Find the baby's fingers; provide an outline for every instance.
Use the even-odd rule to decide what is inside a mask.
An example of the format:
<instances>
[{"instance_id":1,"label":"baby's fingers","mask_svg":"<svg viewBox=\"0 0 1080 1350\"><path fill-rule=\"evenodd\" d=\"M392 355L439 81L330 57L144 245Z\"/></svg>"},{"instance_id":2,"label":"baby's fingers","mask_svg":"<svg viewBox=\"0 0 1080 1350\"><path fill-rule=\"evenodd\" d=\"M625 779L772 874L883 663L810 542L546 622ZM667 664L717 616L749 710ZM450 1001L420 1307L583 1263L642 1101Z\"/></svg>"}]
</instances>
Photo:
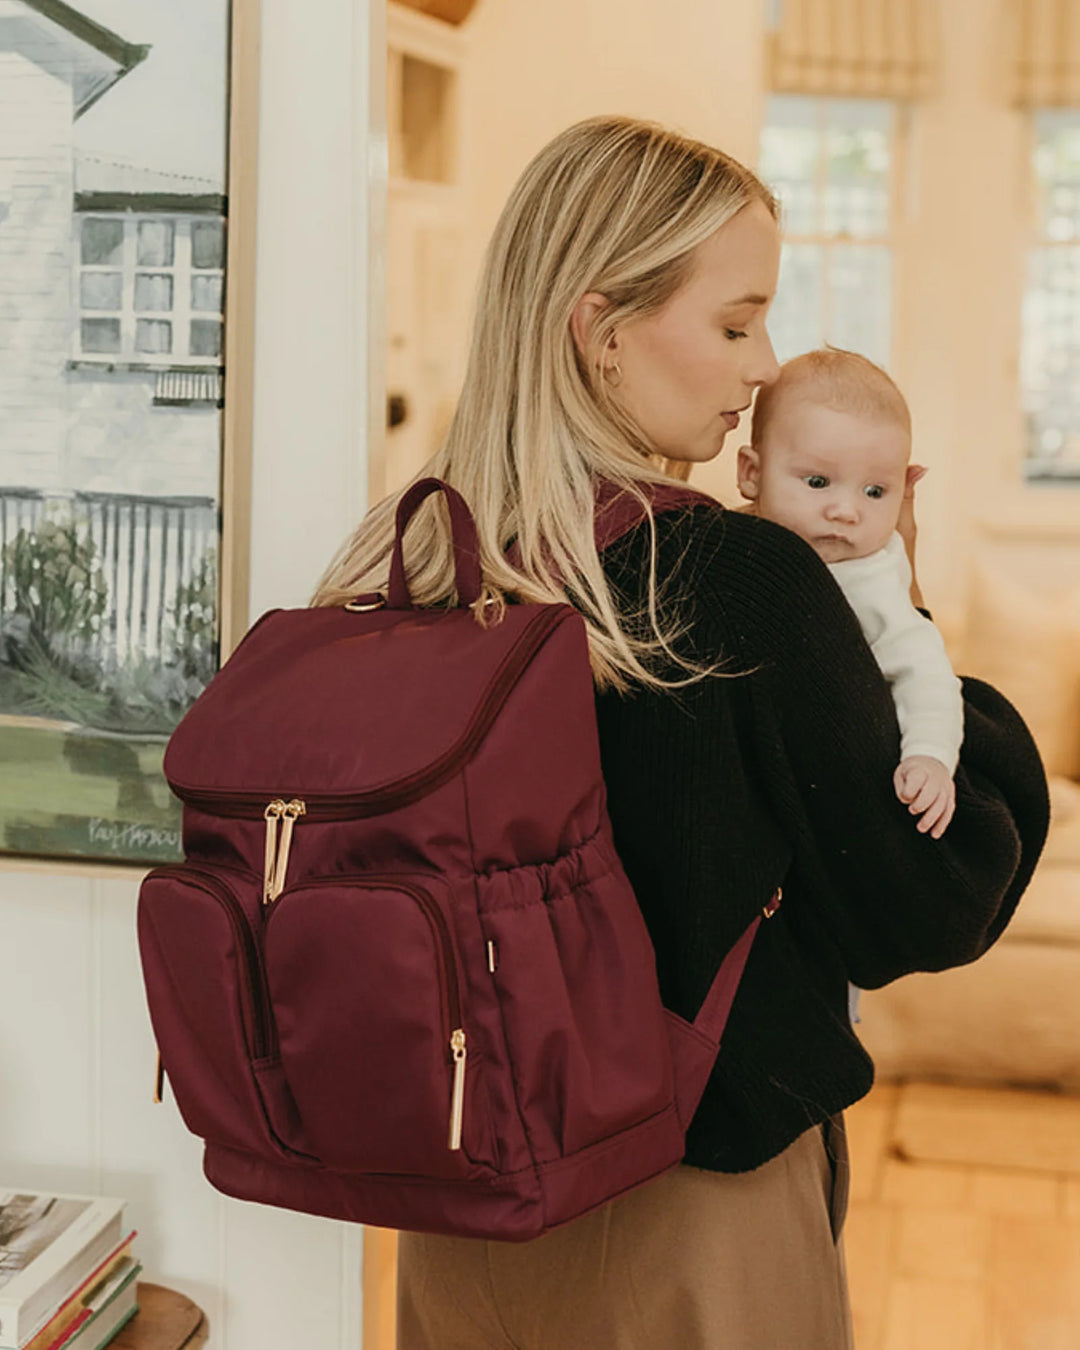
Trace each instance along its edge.
<instances>
[{"instance_id":1,"label":"baby's fingers","mask_svg":"<svg viewBox=\"0 0 1080 1350\"><path fill-rule=\"evenodd\" d=\"M927 778L920 786L918 791L910 802L909 811L913 814L921 814L938 801L941 790L934 785L932 779Z\"/></svg>"},{"instance_id":2,"label":"baby's fingers","mask_svg":"<svg viewBox=\"0 0 1080 1350\"><path fill-rule=\"evenodd\" d=\"M942 817L946 814L949 805L947 795L943 793L938 797L924 813L918 822L916 827L919 832L924 833L931 832L941 825ZM940 837L937 833L932 837Z\"/></svg>"}]
</instances>

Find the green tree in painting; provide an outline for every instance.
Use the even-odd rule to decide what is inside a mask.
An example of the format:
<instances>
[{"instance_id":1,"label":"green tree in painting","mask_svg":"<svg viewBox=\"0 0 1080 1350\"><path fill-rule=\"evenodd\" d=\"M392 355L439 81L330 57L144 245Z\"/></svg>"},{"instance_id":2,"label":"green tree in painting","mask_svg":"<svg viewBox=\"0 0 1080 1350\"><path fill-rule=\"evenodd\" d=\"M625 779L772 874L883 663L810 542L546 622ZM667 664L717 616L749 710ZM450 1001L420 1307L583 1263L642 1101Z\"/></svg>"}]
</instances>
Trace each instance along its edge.
<instances>
[{"instance_id":1,"label":"green tree in painting","mask_svg":"<svg viewBox=\"0 0 1080 1350\"><path fill-rule=\"evenodd\" d=\"M13 586L14 604L4 630L6 660L18 669L37 664L44 657L74 675L80 648L98 633L107 605L107 587L90 538L79 538L75 522L42 521L33 532L21 529L5 550L5 565Z\"/></svg>"}]
</instances>

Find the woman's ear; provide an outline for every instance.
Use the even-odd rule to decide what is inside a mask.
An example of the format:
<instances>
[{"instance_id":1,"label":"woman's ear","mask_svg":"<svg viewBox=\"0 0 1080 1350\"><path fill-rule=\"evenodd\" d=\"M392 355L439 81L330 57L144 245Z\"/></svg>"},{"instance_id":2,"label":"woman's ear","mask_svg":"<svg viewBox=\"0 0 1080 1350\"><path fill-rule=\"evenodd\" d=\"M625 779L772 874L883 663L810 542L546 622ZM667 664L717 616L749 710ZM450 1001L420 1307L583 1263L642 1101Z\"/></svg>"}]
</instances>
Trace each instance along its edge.
<instances>
[{"instance_id":1,"label":"woman's ear","mask_svg":"<svg viewBox=\"0 0 1080 1350\"><path fill-rule=\"evenodd\" d=\"M756 500L759 494L760 484L760 457L756 449L750 445L745 445L739 448L737 460L737 486L743 497L751 501Z\"/></svg>"},{"instance_id":2,"label":"woman's ear","mask_svg":"<svg viewBox=\"0 0 1080 1350\"><path fill-rule=\"evenodd\" d=\"M595 328L596 319L610 306L607 298L598 292L587 292L576 303L571 315L570 324L572 334L579 357L588 365L590 359L590 340Z\"/></svg>"}]
</instances>

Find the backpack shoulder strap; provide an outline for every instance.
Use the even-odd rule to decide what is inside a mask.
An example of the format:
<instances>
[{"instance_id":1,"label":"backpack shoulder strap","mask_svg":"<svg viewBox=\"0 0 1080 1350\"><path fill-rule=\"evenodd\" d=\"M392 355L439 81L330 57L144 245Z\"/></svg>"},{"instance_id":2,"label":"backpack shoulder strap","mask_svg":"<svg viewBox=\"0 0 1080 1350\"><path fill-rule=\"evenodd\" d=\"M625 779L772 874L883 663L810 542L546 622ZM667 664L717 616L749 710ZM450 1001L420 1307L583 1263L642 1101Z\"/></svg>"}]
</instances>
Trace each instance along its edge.
<instances>
[{"instance_id":1,"label":"backpack shoulder strap","mask_svg":"<svg viewBox=\"0 0 1080 1350\"><path fill-rule=\"evenodd\" d=\"M603 551L632 529L646 517L643 508L637 497L607 480L600 480L596 489L595 538L598 551ZM642 484L650 500L654 516L706 503L718 510L724 509L715 498L674 480L669 484Z\"/></svg>"},{"instance_id":2,"label":"backpack shoulder strap","mask_svg":"<svg viewBox=\"0 0 1080 1350\"><path fill-rule=\"evenodd\" d=\"M594 526L597 551L602 552L637 525L645 516L641 502L632 494L606 479L597 481ZM717 499L673 480L670 484L642 484L643 488L649 497L655 516L699 504L707 504L718 510L724 509ZM506 556L511 565L519 565L520 557L517 540L513 539L506 549Z\"/></svg>"}]
</instances>

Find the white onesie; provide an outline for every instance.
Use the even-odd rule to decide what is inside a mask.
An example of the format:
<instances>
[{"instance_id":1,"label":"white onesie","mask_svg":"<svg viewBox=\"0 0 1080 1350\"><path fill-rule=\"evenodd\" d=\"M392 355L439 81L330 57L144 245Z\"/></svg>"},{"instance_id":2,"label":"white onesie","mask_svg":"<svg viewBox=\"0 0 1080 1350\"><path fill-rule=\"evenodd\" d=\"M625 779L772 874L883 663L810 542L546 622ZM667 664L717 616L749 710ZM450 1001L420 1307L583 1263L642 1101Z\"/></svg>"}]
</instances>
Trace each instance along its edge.
<instances>
[{"instance_id":1,"label":"white onesie","mask_svg":"<svg viewBox=\"0 0 1080 1350\"><path fill-rule=\"evenodd\" d=\"M828 565L854 611L871 650L891 687L901 733L901 759L916 755L932 756L945 764L951 774L955 774L964 731L964 714L960 682L953 671L939 629L913 606L910 599L911 571L901 536L895 531L885 546L873 554ZM849 984L849 1012L852 1023L858 1022L859 989Z\"/></svg>"},{"instance_id":2,"label":"white onesie","mask_svg":"<svg viewBox=\"0 0 1080 1350\"><path fill-rule=\"evenodd\" d=\"M871 650L891 687L901 733L901 759L916 755L928 755L944 763L951 775L956 771L963 734L963 705L960 682L953 671L939 629L913 606L910 599L911 571L901 536L895 531L883 548L868 556L827 564L856 615Z\"/></svg>"}]
</instances>

